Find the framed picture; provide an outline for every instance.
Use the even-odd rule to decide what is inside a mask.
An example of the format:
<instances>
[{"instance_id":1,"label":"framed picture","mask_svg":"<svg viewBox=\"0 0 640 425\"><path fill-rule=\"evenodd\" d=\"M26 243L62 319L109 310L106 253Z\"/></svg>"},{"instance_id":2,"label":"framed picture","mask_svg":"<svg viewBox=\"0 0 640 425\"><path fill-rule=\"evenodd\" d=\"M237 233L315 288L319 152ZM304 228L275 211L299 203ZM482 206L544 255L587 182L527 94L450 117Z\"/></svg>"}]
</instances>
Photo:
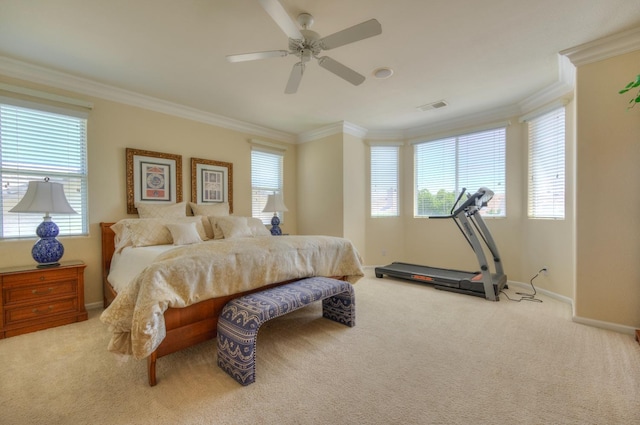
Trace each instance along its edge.
<instances>
[{"instance_id":1,"label":"framed picture","mask_svg":"<svg viewBox=\"0 0 640 425\"><path fill-rule=\"evenodd\" d=\"M229 212L233 213L233 165L232 163L195 158L191 158L191 184L192 188L191 201L198 204L229 203Z\"/></svg>"},{"instance_id":2,"label":"framed picture","mask_svg":"<svg viewBox=\"0 0 640 425\"><path fill-rule=\"evenodd\" d=\"M137 214L136 202L155 202L168 204L182 202L182 156L150 151L127 148L126 153L127 179L126 185L127 195L127 214Z\"/></svg>"}]
</instances>

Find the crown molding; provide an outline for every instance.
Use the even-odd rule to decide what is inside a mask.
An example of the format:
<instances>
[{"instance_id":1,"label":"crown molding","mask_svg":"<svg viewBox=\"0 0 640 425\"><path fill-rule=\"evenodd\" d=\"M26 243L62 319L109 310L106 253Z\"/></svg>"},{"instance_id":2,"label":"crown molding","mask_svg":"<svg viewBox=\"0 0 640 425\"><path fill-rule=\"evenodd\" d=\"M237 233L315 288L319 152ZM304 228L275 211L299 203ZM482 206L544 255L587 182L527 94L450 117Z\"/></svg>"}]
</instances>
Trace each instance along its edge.
<instances>
[{"instance_id":1,"label":"crown molding","mask_svg":"<svg viewBox=\"0 0 640 425\"><path fill-rule=\"evenodd\" d=\"M368 130L365 128L349 122L343 121L298 134L297 139L298 143L304 143L316 140L336 134L348 134L361 139L364 139L367 134Z\"/></svg>"},{"instance_id":2,"label":"crown molding","mask_svg":"<svg viewBox=\"0 0 640 425\"><path fill-rule=\"evenodd\" d=\"M485 125L487 123L507 121L511 118L520 114L520 108L516 105L508 105L510 106L496 108L492 110L484 111L474 114L466 115L462 117L439 122L434 124L418 127L405 131L405 139L412 140L428 137L439 134L447 134L453 132L457 132L465 128L474 128Z\"/></svg>"},{"instance_id":3,"label":"crown molding","mask_svg":"<svg viewBox=\"0 0 640 425\"><path fill-rule=\"evenodd\" d=\"M89 80L46 68L30 64L6 57L0 56L0 73L7 76L74 92L85 95L121 103L191 120L205 123L249 134L268 138L292 144L296 141L295 135L223 116L205 112L189 107Z\"/></svg>"},{"instance_id":4,"label":"crown molding","mask_svg":"<svg viewBox=\"0 0 640 425\"><path fill-rule=\"evenodd\" d=\"M559 73L559 77L558 81L532 95L518 103L520 110L520 114L528 114L552 102L562 99L565 101L570 100L573 96L573 92L575 84L575 73L576 69L567 56L558 55Z\"/></svg>"},{"instance_id":5,"label":"crown molding","mask_svg":"<svg viewBox=\"0 0 640 425\"><path fill-rule=\"evenodd\" d=\"M575 66L580 66L612 57L631 52L640 49L640 27L631 29L586 43L561 51L560 55L568 57Z\"/></svg>"}]
</instances>

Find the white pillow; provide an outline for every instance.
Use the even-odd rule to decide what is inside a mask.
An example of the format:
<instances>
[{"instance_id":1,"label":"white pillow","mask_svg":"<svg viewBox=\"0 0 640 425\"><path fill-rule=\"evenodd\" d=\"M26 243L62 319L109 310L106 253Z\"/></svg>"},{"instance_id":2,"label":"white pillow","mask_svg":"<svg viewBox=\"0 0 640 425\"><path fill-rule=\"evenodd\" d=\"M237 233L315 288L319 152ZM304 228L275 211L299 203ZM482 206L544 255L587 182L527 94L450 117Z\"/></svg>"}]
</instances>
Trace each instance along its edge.
<instances>
[{"instance_id":1,"label":"white pillow","mask_svg":"<svg viewBox=\"0 0 640 425\"><path fill-rule=\"evenodd\" d=\"M118 221L110 227L114 232L115 236L114 239L115 249L114 253L119 253L124 247L133 245L127 226L127 222L130 220L139 220L137 219L124 219Z\"/></svg>"},{"instance_id":2,"label":"white pillow","mask_svg":"<svg viewBox=\"0 0 640 425\"><path fill-rule=\"evenodd\" d=\"M202 240L199 235L196 229L196 222L191 222L187 223L173 223L165 225L170 231L173 241L173 245L187 245L201 242Z\"/></svg>"},{"instance_id":3,"label":"white pillow","mask_svg":"<svg viewBox=\"0 0 640 425\"><path fill-rule=\"evenodd\" d=\"M247 219L247 223L254 237L261 236L271 236L270 232L262 222L259 218L249 217Z\"/></svg>"},{"instance_id":4,"label":"white pillow","mask_svg":"<svg viewBox=\"0 0 640 425\"><path fill-rule=\"evenodd\" d=\"M203 222L209 239L221 239L224 237L220 229L216 227L215 220L209 220L210 217L229 216L229 203L203 204L198 204L191 202L189 204L194 216L200 216L207 217Z\"/></svg>"},{"instance_id":5,"label":"white pillow","mask_svg":"<svg viewBox=\"0 0 640 425\"><path fill-rule=\"evenodd\" d=\"M120 221L112 226L116 235L120 240L120 244L117 251L128 245L136 247L147 246L173 244L173 238L167 226L168 224L189 223L194 223L195 227L200 239L204 240L208 239L202 223L201 217L184 217L175 219L158 218L136 219L125 219Z\"/></svg>"},{"instance_id":6,"label":"white pillow","mask_svg":"<svg viewBox=\"0 0 640 425\"><path fill-rule=\"evenodd\" d=\"M189 204L194 215L209 216L229 216L229 203L218 203L198 204L191 202Z\"/></svg>"},{"instance_id":7,"label":"white pillow","mask_svg":"<svg viewBox=\"0 0 640 425\"><path fill-rule=\"evenodd\" d=\"M186 217L186 202L167 204L144 202L138 202L136 206L140 218L177 218Z\"/></svg>"},{"instance_id":8,"label":"white pillow","mask_svg":"<svg viewBox=\"0 0 640 425\"><path fill-rule=\"evenodd\" d=\"M247 224L247 217L241 217L229 216L227 217L215 217L215 223L221 230L223 234L225 239L228 239L244 237L253 237L253 233Z\"/></svg>"}]
</instances>

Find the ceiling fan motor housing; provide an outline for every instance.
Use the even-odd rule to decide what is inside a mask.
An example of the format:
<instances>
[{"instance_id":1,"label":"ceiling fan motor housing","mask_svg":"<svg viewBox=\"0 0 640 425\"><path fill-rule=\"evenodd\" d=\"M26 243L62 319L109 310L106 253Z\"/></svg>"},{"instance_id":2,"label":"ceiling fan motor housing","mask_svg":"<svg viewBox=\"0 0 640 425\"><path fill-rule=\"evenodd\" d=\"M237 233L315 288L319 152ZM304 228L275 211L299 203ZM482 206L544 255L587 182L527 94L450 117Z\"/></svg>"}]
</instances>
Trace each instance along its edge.
<instances>
[{"instance_id":1,"label":"ceiling fan motor housing","mask_svg":"<svg viewBox=\"0 0 640 425\"><path fill-rule=\"evenodd\" d=\"M301 58L307 58L307 62L311 57L315 57L323 50L320 41L320 35L314 31L302 29L304 30L300 30L304 38L302 40L289 38L289 48L291 53Z\"/></svg>"}]
</instances>

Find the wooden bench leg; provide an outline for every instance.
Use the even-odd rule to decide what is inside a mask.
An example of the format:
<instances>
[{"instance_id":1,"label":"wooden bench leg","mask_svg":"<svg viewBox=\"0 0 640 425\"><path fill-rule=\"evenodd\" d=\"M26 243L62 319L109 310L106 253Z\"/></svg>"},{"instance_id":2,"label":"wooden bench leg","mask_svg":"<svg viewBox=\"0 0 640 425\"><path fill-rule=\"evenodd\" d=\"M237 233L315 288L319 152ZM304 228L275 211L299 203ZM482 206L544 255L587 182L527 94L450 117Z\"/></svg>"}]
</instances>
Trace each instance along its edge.
<instances>
[{"instance_id":1,"label":"wooden bench leg","mask_svg":"<svg viewBox=\"0 0 640 425\"><path fill-rule=\"evenodd\" d=\"M153 351L147 358L148 381L150 386L154 386L157 384L156 375L156 371L157 351Z\"/></svg>"}]
</instances>

